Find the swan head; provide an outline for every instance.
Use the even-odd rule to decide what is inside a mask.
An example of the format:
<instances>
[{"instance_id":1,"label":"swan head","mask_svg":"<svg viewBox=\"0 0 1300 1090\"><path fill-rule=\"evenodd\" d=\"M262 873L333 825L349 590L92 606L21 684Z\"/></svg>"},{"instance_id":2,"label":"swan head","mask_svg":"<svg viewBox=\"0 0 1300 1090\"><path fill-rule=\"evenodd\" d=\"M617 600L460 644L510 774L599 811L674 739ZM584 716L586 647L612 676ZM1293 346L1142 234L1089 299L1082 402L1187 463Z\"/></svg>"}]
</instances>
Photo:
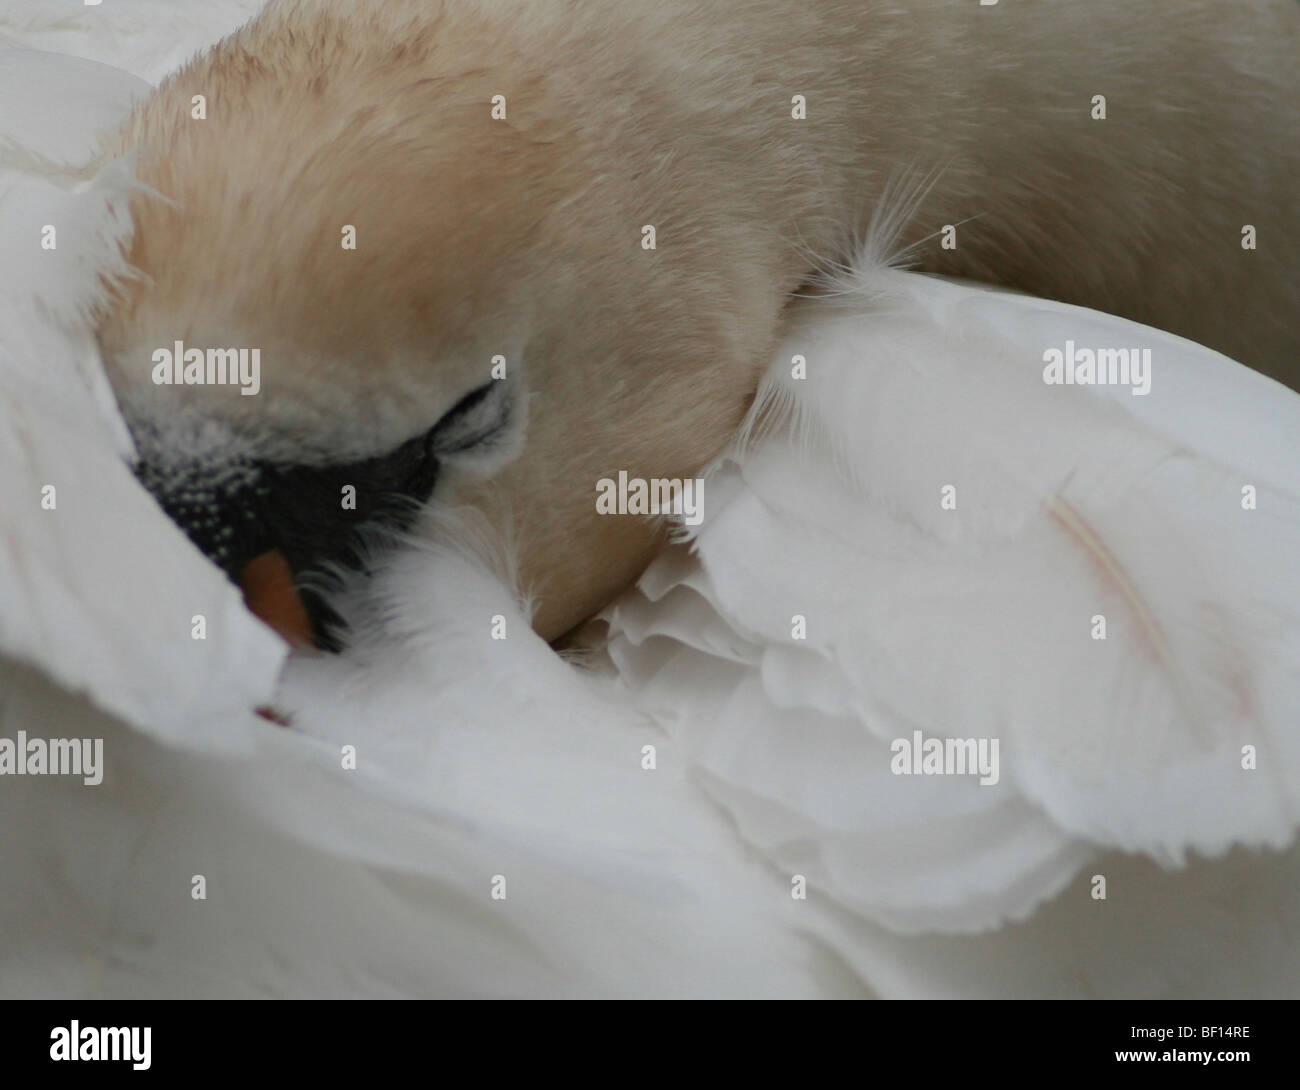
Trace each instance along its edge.
<instances>
[{"instance_id":1,"label":"swan head","mask_svg":"<svg viewBox=\"0 0 1300 1090\"><path fill-rule=\"evenodd\" d=\"M717 282L706 221L668 254L642 247L647 197L635 179L594 171L602 140L554 100L555 90L494 38L445 43L432 31L414 33L392 56L369 57L324 15L288 38L274 20L255 22L173 76L137 109L106 154L127 157L141 186L131 205L130 274L113 285L96 333L106 369L136 443L138 477L198 547L246 589L254 561L253 607L296 640L330 644L332 617L323 596L295 593L315 573L362 562L363 544L424 532L429 509L476 509L509 546L539 634L552 639L597 610L640 571L663 539L664 525L635 515L601 516L595 503L597 482L623 472L648 479L693 475L723 446L751 398L772 325L750 330L755 291ZM493 118L491 100L503 87L513 103L507 120ZM779 310L779 297L757 299L762 312Z\"/></svg>"}]
</instances>

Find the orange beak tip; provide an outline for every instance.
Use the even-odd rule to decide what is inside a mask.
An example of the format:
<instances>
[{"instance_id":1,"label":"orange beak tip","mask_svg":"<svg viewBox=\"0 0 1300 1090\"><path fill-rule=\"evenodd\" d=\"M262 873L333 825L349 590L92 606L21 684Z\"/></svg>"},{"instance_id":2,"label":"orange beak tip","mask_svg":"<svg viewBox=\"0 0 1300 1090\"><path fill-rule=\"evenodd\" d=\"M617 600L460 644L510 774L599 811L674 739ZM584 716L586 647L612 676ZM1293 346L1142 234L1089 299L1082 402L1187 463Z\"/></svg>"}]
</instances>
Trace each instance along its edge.
<instances>
[{"instance_id":1,"label":"orange beak tip","mask_svg":"<svg viewBox=\"0 0 1300 1090\"><path fill-rule=\"evenodd\" d=\"M247 608L295 648L310 648L315 646L313 629L308 614L294 583L292 570L282 554L274 550L263 553L249 561L240 577L240 586Z\"/></svg>"}]
</instances>

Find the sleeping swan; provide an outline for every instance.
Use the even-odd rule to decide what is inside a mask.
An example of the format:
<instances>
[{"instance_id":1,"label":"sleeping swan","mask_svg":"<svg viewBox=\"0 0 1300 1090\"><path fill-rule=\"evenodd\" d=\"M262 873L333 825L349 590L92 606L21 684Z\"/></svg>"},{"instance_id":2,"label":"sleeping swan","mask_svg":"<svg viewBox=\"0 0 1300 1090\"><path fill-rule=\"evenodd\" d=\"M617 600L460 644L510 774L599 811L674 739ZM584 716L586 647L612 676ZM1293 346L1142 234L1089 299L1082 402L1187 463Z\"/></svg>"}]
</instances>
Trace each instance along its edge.
<instances>
[{"instance_id":1,"label":"sleeping swan","mask_svg":"<svg viewBox=\"0 0 1300 1090\"><path fill-rule=\"evenodd\" d=\"M438 3L274 0L252 22L168 78L106 146L106 156L129 156L138 181L129 266L98 326L98 341L135 442L140 478L194 542L244 588L252 606L293 638L335 646L346 637L322 585L393 536L434 534L431 512L470 509L510 551L538 633L552 640L595 613L642 571L664 542L662 520L598 512L598 481L693 479L736 433L786 319L789 296L851 254L875 221L918 266L1115 313L1192 338L1296 386L1297 208L1300 8L1281 0L1232 12L1236 35L1221 37L1222 4L1198 2L1015 5L739 2L721 4L470 0ZM244 362L237 381L211 382L213 354Z\"/></svg>"}]
</instances>

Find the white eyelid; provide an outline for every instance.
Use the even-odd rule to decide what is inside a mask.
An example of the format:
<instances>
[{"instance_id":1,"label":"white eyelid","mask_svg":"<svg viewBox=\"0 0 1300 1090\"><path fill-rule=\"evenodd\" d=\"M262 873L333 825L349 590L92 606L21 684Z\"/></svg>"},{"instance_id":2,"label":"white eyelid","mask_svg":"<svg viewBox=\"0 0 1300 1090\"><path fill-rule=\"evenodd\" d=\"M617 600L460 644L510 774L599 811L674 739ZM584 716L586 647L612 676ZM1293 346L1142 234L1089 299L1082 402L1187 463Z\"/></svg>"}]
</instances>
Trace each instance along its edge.
<instances>
[{"instance_id":1,"label":"white eyelid","mask_svg":"<svg viewBox=\"0 0 1300 1090\"><path fill-rule=\"evenodd\" d=\"M437 436L432 450L440 459L477 475L491 473L515 458L522 447L527 401L509 380L493 382L493 387L479 403L453 420Z\"/></svg>"}]
</instances>

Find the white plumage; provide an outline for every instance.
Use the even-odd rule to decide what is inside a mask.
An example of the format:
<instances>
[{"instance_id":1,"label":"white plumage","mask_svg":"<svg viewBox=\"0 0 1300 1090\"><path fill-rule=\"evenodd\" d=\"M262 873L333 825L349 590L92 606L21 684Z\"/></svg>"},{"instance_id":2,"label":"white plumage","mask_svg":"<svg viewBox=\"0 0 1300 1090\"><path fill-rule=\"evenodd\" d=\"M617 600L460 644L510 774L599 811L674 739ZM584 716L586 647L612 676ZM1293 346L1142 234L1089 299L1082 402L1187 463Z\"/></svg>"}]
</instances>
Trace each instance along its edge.
<instances>
[{"instance_id":1,"label":"white plumage","mask_svg":"<svg viewBox=\"0 0 1300 1090\"><path fill-rule=\"evenodd\" d=\"M664 555L603 618L609 644L571 664L539 641L491 565L450 549L396 554L351 616L361 640L341 658L284 657L283 649L141 490L121 460L126 444L83 317L121 222L122 172L77 184L64 170L99 127L124 110L132 82L117 71L43 54L0 54L0 80L40 80L62 120L47 133L6 114L0 290L0 732L104 737L107 772L99 788L56 777L0 777L0 992L6 995L1294 995L1300 974L1300 853L1296 848L1300 686L1300 397L1188 341L1099 314L862 264L836 302L804 302L776 355L749 436L707 476L704 526ZM1066 343L1152 349L1152 388L1045 385L1042 353ZM923 735L1000 739L1000 778L893 775L891 742ZM157 79L161 46L103 29L143 18L150 4L67 17L71 45ZM56 23L2 14L0 32L46 48L59 46ZM248 14L235 3L190 32L186 51ZM287 731L251 713L270 701L294 717ZM57 257L38 247L42 223L59 223ZM207 617L208 639L189 639L193 615ZM41 487L54 483L57 509L41 509ZM793 876L805 876L809 899L791 898ZM193 876L207 878L207 899L191 898ZM806 379L791 378L792 356L806 358ZM112 53L103 35L140 51Z\"/></svg>"},{"instance_id":2,"label":"white plumage","mask_svg":"<svg viewBox=\"0 0 1300 1090\"><path fill-rule=\"evenodd\" d=\"M615 613L614 659L672 718L714 792L755 840L792 869L813 869L845 905L902 929L975 930L1024 915L1071 878L1084 845L1144 853L1164 863L1181 863L1190 849L1217 855L1234 843L1284 845L1294 834L1300 754L1289 714L1298 704L1295 555L1300 513L1285 467L1296 465L1300 401L1277 385L1189 342L1104 315L886 270L856 273L857 301L837 314L807 305L768 376L771 402L792 407L792 423L716 473L707 525L695 542L700 564L665 557ZM892 776L888 744L919 729L927 736L1000 737L1004 773L996 786ZM1120 386L1046 386L1042 352L1069 337L1081 344L1151 346L1156 392L1143 398ZM808 380L790 380L790 357L806 357ZM1243 745L1256 748L1258 769L1242 769ZM794 616L806 618L807 639L790 639ZM1257 509L1243 509L1243 486L1256 488ZM1106 639L1093 639L1094 616L1107 617ZM955 487L956 509L940 505L944 487Z\"/></svg>"}]
</instances>

